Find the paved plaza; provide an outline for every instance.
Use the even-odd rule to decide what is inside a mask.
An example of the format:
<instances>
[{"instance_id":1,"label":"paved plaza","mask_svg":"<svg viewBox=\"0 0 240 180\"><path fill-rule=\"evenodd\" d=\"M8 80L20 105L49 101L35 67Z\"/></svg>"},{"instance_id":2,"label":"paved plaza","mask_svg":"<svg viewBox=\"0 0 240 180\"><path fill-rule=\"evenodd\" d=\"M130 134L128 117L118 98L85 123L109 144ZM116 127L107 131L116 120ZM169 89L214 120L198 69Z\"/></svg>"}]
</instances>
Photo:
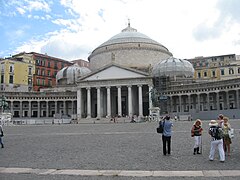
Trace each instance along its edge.
<instances>
[{"instance_id":1,"label":"paved plaza","mask_svg":"<svg viewBox=\"0 0 240 180\"><path fill-rule=\"evenodd\" d=\"M226 156L226 163L220 163L218 159L218 154L216 151L216 158L212 163L208 159L210 144L210 138L207 131L209 121L203 121L203 155L193 155L193 147L194 141L191 135L190 130L193 122L184 121L182 122L174 122L172 141L172 154L169 156L162 156L162 147L161 136L156 133L157 122L145 123L90 123L51 125L28 125L4 126L5 135L4 138L5 148L0 150L0 180L6 180L12 179L16 180L20 179L24 180L29 179L91 179L114 179L118 180L129 179L180 179L240 179L240 155L239 130L240 120L231 120L230 122L235 131L235 138L233 139L231 156Z\"/></svg>"}]
</instances>

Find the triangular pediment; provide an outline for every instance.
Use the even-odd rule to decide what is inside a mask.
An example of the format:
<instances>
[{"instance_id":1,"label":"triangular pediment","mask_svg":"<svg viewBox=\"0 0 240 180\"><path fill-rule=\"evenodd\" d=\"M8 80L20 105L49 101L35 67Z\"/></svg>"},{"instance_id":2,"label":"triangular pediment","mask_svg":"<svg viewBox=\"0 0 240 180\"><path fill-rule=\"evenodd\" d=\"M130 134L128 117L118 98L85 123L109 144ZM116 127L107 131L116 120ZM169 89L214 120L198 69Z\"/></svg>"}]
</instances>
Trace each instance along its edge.
<instances>
[{"instance_id":1,"label":"triangular pediment","mask_svg":"<svg viewBox=\"0 0 240 180\"><path fill-rule=\"evenodd\" d=\"M91 73L88 75L82 78L81 80L85 81L96 80L100 80L115 79L119 79L136 78L147 77L148 75L147 73L133 69L120 66L121 65L117 65L111 64L95 72Z\"/></svg>"}]
</instances>

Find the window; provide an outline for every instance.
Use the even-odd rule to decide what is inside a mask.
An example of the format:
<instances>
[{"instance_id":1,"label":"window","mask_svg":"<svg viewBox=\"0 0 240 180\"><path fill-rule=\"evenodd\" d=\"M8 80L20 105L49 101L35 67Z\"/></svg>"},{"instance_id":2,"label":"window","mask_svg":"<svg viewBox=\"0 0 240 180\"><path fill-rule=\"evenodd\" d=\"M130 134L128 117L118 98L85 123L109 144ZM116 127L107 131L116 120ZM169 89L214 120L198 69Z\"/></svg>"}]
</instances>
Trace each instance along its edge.
<instances>
[{"instance_id":1,"label":"window","mask_svg":"<svg viewBox=\"0 0 240 180\"><path fill-rule=\"evenodd\" d=\"M12 84L13 84L13 75L10 75L9 78L9 83Z\"/></svg>"},{"instance_id":2,"label":"window","mask_svg":"<svg viewBox=\"0 0 240 180\"><path fill-rule=\"evenodd\" d=\"M49 69L51 66L51 62L49 60L48 65Z\"/></svg>"},{"instance_id":3,"label":"window","mask_svg":"<svg viewBox=\"0 0 240 180\"><path fill-rule=\"evenodd\" d=\"M30 66L28 69L28 75L32 75L32 68Z\"/></svg>"},{"instance_id":4,"label":"window","mask_svg":"<svg viewBox=\"0 0 240 180\"><path fill-rule=\"evenodd\" d=\"M48 81L48 86L52 86L52 80L50 78Z\"/></svg>"},{"instance_id":5,"label":"window","mask_svg":"<svg viewBox=\"0 0 240 180\"><path fill-rule=\"evenodd\" d=\"M234 74L234 72L233 68L229 68L229 74Z\"/></svg>"},{"instance_id":6,"label":"window","mask_svg":"<svg viewBox=\"0 0 240 180\"><path fill-rule=\"evenodd\" d=\"M219 70L221 71L221 75L224 75L224 69Z\"/></svg>"},{"instance_id":7,"label":"window","mask_svg":"<svg viewBox=\"0 0 240 180\"><path fill-rule=\"evenodd\" d=\"M42 76L45 76L45 70L43 68L42 72Z\"/></svg>"},{"instance_id":8,"label":"window","mask_svg":"<svg viewBox=\"0 0 240 180\"><path fill-rule=\"evenodd\" d=\"M42 66L45 66L45 61L43 59L42 64Z\"/></svg>"},{"instance_id":9,"label":"window","mask_svg":"<svg viewBox=\"0 0 240 180\"><path fill-rule=\"evenodd\" d=\"M37 85L40 85L40 79L37 79Z\"/></svg>"},{"instance_id":10,"label":"window","mask_svg":"<svg viewBox=\"0 0 240 180\"><path fill-rule=\"evenodd\" d=\"M3 73L4 69L4 64L5 63L1 64L1 70Z\"/></svg>"},{"instance_id":11,"label":"window","mask_svg":"<svg viewBox=\"0 0 240 180\"><path fill-rule=\"evenodd\" d=\"M202 73L198 72L198 78L201 78L201 74Z\"/></svg>"},{"instance_id":12,"label":"window","mask_svg":"<svg viewBox=\"0 0 240 180\"><path fill-rule=\"evenodd\" d=\"M47 76L51 76L51 71L49 69L47 72Z\"/></svg>"},{"instance_id":13,"label":"window","mask_svg":"<svg viewBox=\"0 0 240 180\"><path fill-rule=\"evenodd\" d=\"M41 75L40 70L41 69L37 69L37 71L36 69L37 75Z\"/></svg>"},{"instance_id":14,"label":"window","mask_svg":"<svg viewBox=\"0 0 240 180\"><path fill-rule=\"evenodd\" d=\"M207 77L207 72L204 72L204 77Z\"/></svg>"},{"instance_id":15,"label":"window","mask_svg":"<svg viewBox=\"0 0 240 180\"><path fill-rule=\"evenodd\" d=\"M215 70L213 70L212 73L212 77L215 77L216 75Z\"/></svg>"},{"instance_id":16,"label":"window","mask_svg":"<svg viewBox=\"0 0 240 180\"><path fill-rule=\"evenodd\" d=\"M57 69L58 67L57 66L57 62L54 62L54 68Z\"/></svg>"},{"instance_id":17,"label":"window","mask_svg":"<svg viewBox=\"0 0 240 180\"><path fill-rule=\"evenodd\" d=\"M64 68L64 63L61 64L61 69Z\"/></svg>"},{"instance_id":18,"label":"window","mask_svg":"<svg viewBox=\"0 0 240 180\"><path fill-rule=\"evenodd\" d=\"M31 85L32 83L32 79L30 78L28 78L28 85Z\"/></svg>"},{"instance_id":19,"label":"window","mask_svg":"<svg viewBox=\"0 0 240 180\"><path fill-rule=\"evenodd\" d=\"M42 80L42 84L44 87L45 83L45 79Z\"/></svg>"},{"instance_id":20,"label":"window","mask_svg":"<svg viewBox=\"0 0 240 180\"><path fill-rule=\"evenodd\" d=\"M4 83L4 75L1 75L1 83Z\"/></svg>"},{"instance_id":21,"label":"window","mask_svg":"<svg viewBox=\"0 0 240 180\"><path fill-rule=\"evenodd\" d=\"M11 74L12 72L13 74L13 66L11 65L9 70Z\"/></svg>"}]
</instances>

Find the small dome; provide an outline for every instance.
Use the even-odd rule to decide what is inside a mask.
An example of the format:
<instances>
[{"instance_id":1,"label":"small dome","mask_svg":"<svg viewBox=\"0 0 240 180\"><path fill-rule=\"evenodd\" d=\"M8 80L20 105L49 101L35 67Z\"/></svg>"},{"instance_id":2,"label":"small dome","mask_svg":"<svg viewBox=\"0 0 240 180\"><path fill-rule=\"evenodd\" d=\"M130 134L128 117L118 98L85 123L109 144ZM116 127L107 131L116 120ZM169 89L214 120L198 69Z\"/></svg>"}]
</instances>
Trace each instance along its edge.
<instances>
[{"instance_id":1,"label":"small dome","mask_svg":"<svg viewBox=\"0 0 240 180\"><path fill-rule=\"evenodd\" d=\"M87 74L91 72L91 70L86 67L80 67L77 63L73 65L68 67L65 67L58 72L56 76L56 81L58 85L70 84L74 84L76 83L78 78Z\"/></svg>"},{"instance_id":2,"label":"small dome","mask_svg":"<svg viewBox=\"0 0 240 180\"><path fill-rule=\"evenodd\" d=\"M193 77L194 73L194 69L192 65L189 61L185 60L178 59L173 57L168 58L168 59L161 61L154 66L152 71L152 75L155 77L165 76L174 77Z\"/></svg>"}]
</instances>

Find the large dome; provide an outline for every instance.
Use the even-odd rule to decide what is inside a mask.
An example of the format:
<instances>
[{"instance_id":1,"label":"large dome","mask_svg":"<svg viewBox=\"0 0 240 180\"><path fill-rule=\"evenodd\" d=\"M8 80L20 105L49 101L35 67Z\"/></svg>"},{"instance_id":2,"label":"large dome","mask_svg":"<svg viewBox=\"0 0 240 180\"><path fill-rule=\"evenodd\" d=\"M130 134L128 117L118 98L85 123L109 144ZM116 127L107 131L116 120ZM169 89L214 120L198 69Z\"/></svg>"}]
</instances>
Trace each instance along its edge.
<instances>
[{"instance_id":1,"label":"large dome","mask_svg":"<svg viewBox=\"0 0 240 180\"><path fill-rule=\"evenodd\" d=\"M192 65L189 61L185 60L178 59L173 57L168 58L168 59L161 61L155 65L153 66L152 75L155 77L165 76L174 77L193 77L194 73L194 69Z\"/></svg>"},{"instance_id":2,"label":"large dome","mask_svg":"<svg viewBox=\"0 0 240 180\"><path fill-rule=\"evenodd\" d=\"M91 72L87 67L80 67L77 63L73 65L68 67L65 67L58 72L56 76L56 80L58 85L74 84L76 83L78 78L87 74Z\"/></svg>"},{"instance_id":3,"label":"large dome","mask_svg":"<svg viewBox=\"0 0 240 180\"><path fill-rule=\"evenodd\" d=\"M137 32L137 30L131 27L129 23L127 28L123 29L120 33L114 36L107 41L102 44L95 49L88 58L90 65L90 69L95 70L104 66L112 62L129 67L138 68L146 68L155 64L161 59L165 59L173 55L169 52L167 48L161 44L145 35L141 33Z\"/></svg>"}]
</instances>

